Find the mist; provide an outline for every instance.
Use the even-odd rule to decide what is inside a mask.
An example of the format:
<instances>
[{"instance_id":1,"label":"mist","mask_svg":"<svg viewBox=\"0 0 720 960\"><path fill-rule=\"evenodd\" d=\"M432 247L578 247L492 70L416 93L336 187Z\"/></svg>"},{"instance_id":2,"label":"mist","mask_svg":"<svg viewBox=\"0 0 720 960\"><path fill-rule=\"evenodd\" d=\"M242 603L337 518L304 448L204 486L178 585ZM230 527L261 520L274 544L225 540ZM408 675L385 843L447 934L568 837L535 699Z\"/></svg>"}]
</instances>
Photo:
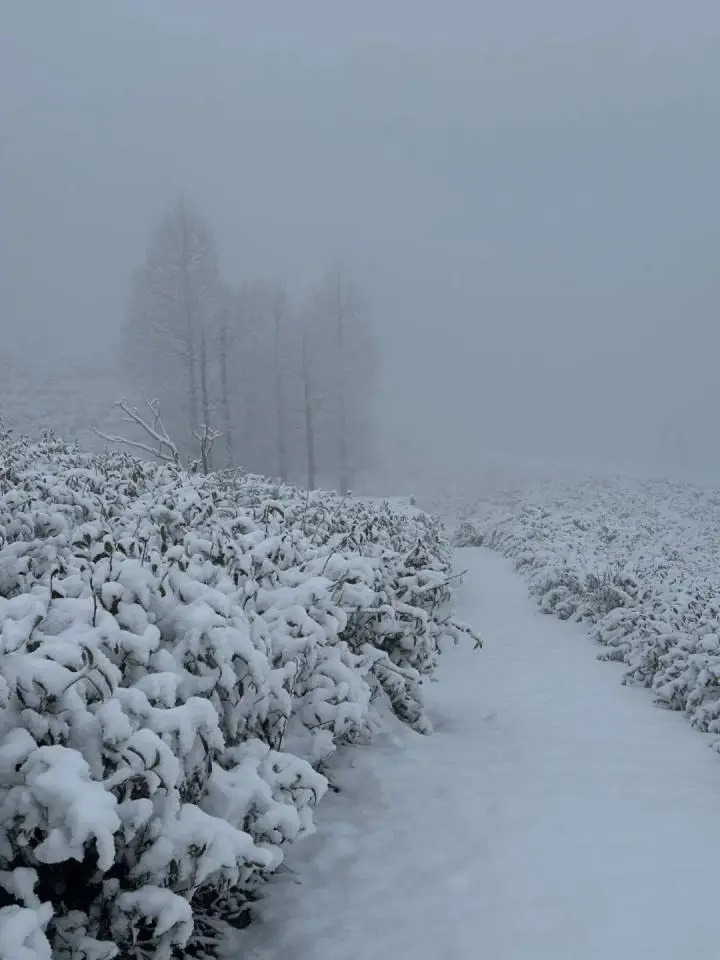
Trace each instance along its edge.
<instances>
[{"instance_id":1,"label":"mist","mask_svg":"<svg viewBox=\"0 0 720 960\"><path fill-rule=\"evenodd\" d=\"M716 433L720 200L716 184L720 146L720 16L715 5L697 3L674 14L672 4L611 4L590 16L568 3L514 3L512 13L481 16L470 2L449 4L432 14L406 2L352 8L324 3L276 4L262 15L248 3L3 2L0 48L0 413L19 427L53 382L53 393L38 419L71 433L101 414L115 398L108 394L133 272L143 259L153 226L180 194L189 197L214 228L223 274L233 282L258 276L277 277L299 293L331 262L343 261L364 293L377 339L377 376L371 386L376 439L360 483L409 493L421 482L444 484L496 462L547 463L714 478L720 465Z\"/></svg>"}]
</instances>

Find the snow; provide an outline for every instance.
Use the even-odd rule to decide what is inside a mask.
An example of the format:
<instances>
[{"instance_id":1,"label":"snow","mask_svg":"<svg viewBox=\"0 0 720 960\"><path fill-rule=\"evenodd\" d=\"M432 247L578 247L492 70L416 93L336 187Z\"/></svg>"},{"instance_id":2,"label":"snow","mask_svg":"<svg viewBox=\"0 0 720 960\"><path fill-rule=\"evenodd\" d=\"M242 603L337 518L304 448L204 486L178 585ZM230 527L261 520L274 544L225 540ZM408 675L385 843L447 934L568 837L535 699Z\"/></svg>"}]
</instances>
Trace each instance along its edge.
<instances>
[{"instance_id":1,"label":"snow","mask_svg":"<svg viewBox=\"0 0 720 960\"><path fill-rule=\"evenodd\" d=\"M646 686L666 707L683 712L698 730L720 733L720 658L711 637L720 631L720 572L720 493L715 489L663 481L615 480L546 484L517 496L508 492L472 506L457 537L467 545L485 544L514 559L543 610L564 619L588 620L594 624L591 636L603 645L601 658L621 661L627 666L622 682Z\"/></svg>"},{"instance_id":2,"label":"snow","mask_svg":"<svg viewBox=\"0 0 720 960\"><path fill-rule=\"evenodd\" d=\"M49 905L40 912L14 905L0 908L0 960L52 960L51 948L43 932L43 926L49 921L52 911Z\"/></svg>"},{"instance_id":3,"label":"snow","mask_svg":"<svg viewBox=\"0 0 720 960\"><path fill-rule=\"evenodd\" d=\"M257 960L476 960L479 956L500 960L675 960L679 957L711 957L717 953L716 872L720 856L720 819L717 815L720 764L707 747L709 736L693 731L679 714L658 708L644 692L621 685L619 665L599 663L583 626L542 615L508 560L479 548L459 550L458 566L468 567L459 614L484 634L484 652L460 648L443 661L427 699L436 734L428 739L396 723L369 748L352 747L353 766L339 765L330 775L342 791L328 796L316 816L318 833L287 852L287 878L273 883L255 924L237 935L226 954Z\"/></svg>"},{"instance_id":4,"label":"snow","mask_svg":"<svg viewBox=\"0 0 720 960\"><path fill-rule=\"evenodd\" d=\"M496 495L463 510L456 568L469 567L460 612L487 641L480 653L453 614L452 554L440 522L406 504L312 495L254 477L202 476L117 455L91 458L49 437L37 444L3 439L7 467L0 484L0 721L0 959L110 960L112 956L207 956L260 895L257 924L233 936L229 957L280 958L550 958L713 956L711 892L720 839L716 813L720 766L706 745L720 743L720 494L679 485L605 480ZM508 560L477 549L490 544Z\"/></svg>"},{"instance_id":5,"label":"snow","mask_svg":"<svg viewBox=\"0 0 720 960\"><path fill-rule=\"evenodd\" d=\"M369 740L385 712L421 732L432 732L423 701L423 681L433 676L441 649L468 637L451 613L452 554L440 523L421 513L395 513L387 503L364 503L234 474L192 475L173 465L143 463L123 454L88 456L49 435L37 443L0 433L0 647L0 909L11 905L31 912L0 912L0 940L40 953L49 945L56 960L106 960L115 955L164 959L183 949L191 956L209 956L230 922L238 922L284 860L286 848L314 831L314 812L327 791L326 764L349 744ZM22 892L31 880L39 891L33 903Z\"/></svg>"},{"instance_id":6,"label":"snow","mask_svg":"<svg viewBox=\"0 0 720 960\"><path fill-rule=\"evenodd\" d=\"M188 901L166 889L147 884L138 891L125 891L118 896L118 904L120 911L129 916L136 915L153 919L156 935L163 939L155 953L157 960L170 960L173 945L185 945L192 930L192 910Z\"/></svg>"}]
</instances>

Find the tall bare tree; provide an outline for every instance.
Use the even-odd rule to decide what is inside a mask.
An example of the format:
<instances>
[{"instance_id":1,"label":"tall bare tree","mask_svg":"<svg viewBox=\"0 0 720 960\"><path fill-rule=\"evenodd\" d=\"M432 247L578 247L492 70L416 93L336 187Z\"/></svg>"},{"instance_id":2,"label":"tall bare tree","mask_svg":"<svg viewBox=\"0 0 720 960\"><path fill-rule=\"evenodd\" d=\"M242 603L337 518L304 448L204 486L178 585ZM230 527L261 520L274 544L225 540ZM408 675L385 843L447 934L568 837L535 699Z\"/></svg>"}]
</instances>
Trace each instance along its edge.
<instances>
[{"instance_id":1,"label":"tall bare tree","mask_svg":"<svg viewBox=\"0 0 720 960\"><path fill-rule=\"evenodd\" d=\"M236 466L234 441L235 432L233 404L236 373L233 368L237 334L235 322L236 316L233 293L224 285L220 291L217 321L218 381L220 416L225 452L225 463L227 467Z\"/></svg>"},{"instance_id":2,"label":"tall bare tree","mask_svg":"<svg viewBox=\"0 0 720 960\"><path fill-rule=\"evenodd\" d=\"M346 277L341 267L336 266L311 290L305 320L306 336L316 397L315 434L325 468L343 493L348 491L357 472L368 463L370 440L370 410L375 372L373 336L366 307L358 286Z\"/></svg>"},{"instance_id":3,"label":"tall bare tree","mask_svg":"<svg viewBox=\"0 0 720 960\"><path fill-rule=\"evenodd\" d=\"M236 344L229 351L237 384L234 399L235 418L238 425L243 461L251 463L255 469L287 480L291 471L291 453L292 379L296 380L300 361L295 332L284 286L277 281L255 280L241 284L235 295L230 327Z\"/></svg>"},{"instance_id":4,"label":"tall bare tree","mask_svg":"<svg viewBox=\"0 0 720 960\"><path fill-rule=\"evenodd\" d=\"M286 295L283 286L275 284L271 291L274 340L273 344L274 348L275 416L276 431L277 461L278 477L284 480L288 480L288 459L286 411L283 369L287 348L284 336L286 323Z\"/></svg>"},{"instance_id":5,"label":"tall bare tree","mask_svg":"<svg viewBox=\"0 0 720 960\"><path fill-rule=\"evenodd\" d=\"M213 467L210 457L220 427L224 450L215 444L216 460L227 466L242 466L284 479L307 477L308 485L331 484L346 492L367 460L369 448L369 413L374 373L372 331L359 289L337 266L315 285L299 311L290 306L284 286L276 281L252 280L231 289L221 281L213 233L201 215L181 197L163 217L151 237L145 259L134 275L124 331L123 351L136 393L146 396L152 412L161 408L163 428L173 439L181 462L199 462L206 471ZM132 416L130 424L142 430L141 416Z\"/></svg>"},{"instance_id":6,"label":"tall bare tree","mask_svg":"<svg viewBox=\"0 0 720 960\"><path fill-rule=\"evenodd\" d=\"M348 324L355 319L358 302L355 290L344 283L341 271L339 267L331 275L328 281L333 288L334 300L334 318L337 358L336 374L337 378L336 389L338 416L337 438L338 448L338 467L340 490L343 494L348 491L350 486L349 440L348 435L347 409L350 372L348 368L347 345Z\"/></svg>"},{"instance_id":7,"label":"tall bare tree","mask_svg":"<svg viewBox=\"0 0 720 960\"><path fill-rule=\"evenodd\" d=\"M213 339L219 313L221 294L218 260L213 234L203 217L181 197L162 218L152 235L144 261L134 274L124 330L123 351L135 387L159 399L173 435L184 448L193 449L198 432L211 427L214 410L213 384L216 362Z\"/></svg>"},{"instance_id":8,"label":"tall bare tree","mask_svg":"<svg viewBox=\"0 0 720 960\"><path fill-rule=\"evenodd\" d=\"M303 391L304 428L307 462L307 489L312 490L317 487L316 443L313 410L313 383L309 360L307 331L303 330L301 336L301 378Z\"/></svg>"}]
</instances>

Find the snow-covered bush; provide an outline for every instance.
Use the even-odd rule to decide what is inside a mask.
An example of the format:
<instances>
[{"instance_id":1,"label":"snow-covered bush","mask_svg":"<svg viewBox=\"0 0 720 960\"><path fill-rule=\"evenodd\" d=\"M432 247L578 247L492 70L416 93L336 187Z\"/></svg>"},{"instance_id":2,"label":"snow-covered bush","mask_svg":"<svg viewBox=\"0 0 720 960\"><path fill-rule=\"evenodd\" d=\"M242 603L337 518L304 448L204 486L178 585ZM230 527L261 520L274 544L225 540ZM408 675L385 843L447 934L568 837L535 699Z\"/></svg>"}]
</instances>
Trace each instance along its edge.
<instances>
[{"instance_id":1,"label":"snow-covered bush","mask_svg":"<svg viewBox=\"0 0 720 960\"><path fill-rule=\"evenodd\" d=\"M720 734L720 491L675 482L619 480L543 485L531 493L479 503L465 510L461 539L468 540L468 525L486 545L513 558L517 568L524 573L542 609L559 617L590 621L592 637L604 646L601 658L626 663L625 682L649 687L660 705L685 712L693 725L702 730Z\"/></svg>"},{"instance_id":2,"label":"snow-covered bush","mask_svg":"<svg viewBox=\"0 0 720 960\"><path fill-rule=\"evenodd\" d=\"M39 443L0 437L0 960L212 957L223 922L244 923L247 905L283 860L283 846L313 830L313 810L327 788L322 765L339 746L371 735L379 698L422 733L430 729L422 707L421 681L433 671L443 641L456 641L465 629L448 618L451 579L450 552L438 523L417 511L395 511L387 505L308 494L255 477L190 475L174 465L147 464L121 453L90 457L48 435Z\"/></svg>"}]
</instances>

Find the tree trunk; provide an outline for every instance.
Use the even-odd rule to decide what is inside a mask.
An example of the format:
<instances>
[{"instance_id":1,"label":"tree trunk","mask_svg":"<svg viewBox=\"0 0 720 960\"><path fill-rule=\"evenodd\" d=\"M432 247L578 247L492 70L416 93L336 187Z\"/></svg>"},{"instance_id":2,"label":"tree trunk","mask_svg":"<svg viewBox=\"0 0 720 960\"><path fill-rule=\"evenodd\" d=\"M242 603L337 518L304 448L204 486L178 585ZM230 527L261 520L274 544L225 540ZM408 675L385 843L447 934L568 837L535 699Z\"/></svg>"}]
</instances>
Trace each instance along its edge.
<instances>
[{"instance_id":1,"label":"tree trunk","mask_svg":"<svg viewBox=\"0 0 720 960\"><path fill-rule=\"evenodd\" d=\"M345 344L345 306L343 298L342 281L339 271L336 278L337 343L338 347L338 430L339 474L340 494L344 495L350 491L346 404Z\"/></svg>"},{"instance_id":2,"label":"tree trunk","mask_svg":"<svg viewBox=\"0 0 720 960\"><path fill-rule=\"evenodd\" d=\"M199 426L198 419L198 397L195 365L196 361L195 350L195 319L193 307L191 285L189 273L189 249L187 215L184 200L181 205L181 259L183 308L186 332L187 350L186 365L187 363L190 437L194 438Z\"/></svg>"},{"instance_id":3,"label":"tree trunk","mask_svg":"<svg viewBox=\"0 0 720 960\"><path fill-rule=\"evenodd\" d=\"M315 443L309 369L307 353L307 337L303 332L302 343L302 365L304 396L305 427L307 454L307 485L309 490L315 490L316 484Z\"/></svg>"},{"instance_id":4,"label":"tree trunk","mask_svg":"<svg viewBox=\"0 0 720 960\"><path fill-rule=\"evenodd\" d=\"M220 370L221 404L223 420L227 467L233 466L232 426L229 397L228 370L228 313L224 308L221 319L219 345L220 349Z\"/></svg>"},{"instance_id":5,"label":"tree trunk","mask_svg":"<svg viewBox=\"0 0 720 960\"><path fill-rule=\"evenodd\" d=\"M285 431L285 420L284 401L282 385L281 358L281 324L283 312L282 295L278 290L274 298L275 350L274 364L275 368L275 393L276 415L278 476L283 480L287 480L287 449Z\"/></svg>"},{"instance_id":6,"label":"tree trunk","mask_svg":"<svg viewBox=\"0 0 720 960\"><path fill-rule=\"evenodd\" d=\"M191 437L195 435L199 427L198 408L198 402L196 378L195 359L195 349L194 338L192 328L189 327L187 336L188 346L188 353L186 361L186 365L188 380L188 389L189 419L190 433Z\"/></svg>"},{"instance_id":7,"label":"tree trunk","mask_svg":"<svg viewBox=\"0 0 720 960\"><path fill-rule=\"evenodd\" d=\"M211 426L210 422L211 418L208 377L208 362L205 330L201 326L200 333L200 349L199 353L202 407L203 415L203 422L202 427L203 431L209 430ZM209 472L210 466L210 462L209 451L203 450L203 464L205 473Z\"/></svg>"}]
</instances>

